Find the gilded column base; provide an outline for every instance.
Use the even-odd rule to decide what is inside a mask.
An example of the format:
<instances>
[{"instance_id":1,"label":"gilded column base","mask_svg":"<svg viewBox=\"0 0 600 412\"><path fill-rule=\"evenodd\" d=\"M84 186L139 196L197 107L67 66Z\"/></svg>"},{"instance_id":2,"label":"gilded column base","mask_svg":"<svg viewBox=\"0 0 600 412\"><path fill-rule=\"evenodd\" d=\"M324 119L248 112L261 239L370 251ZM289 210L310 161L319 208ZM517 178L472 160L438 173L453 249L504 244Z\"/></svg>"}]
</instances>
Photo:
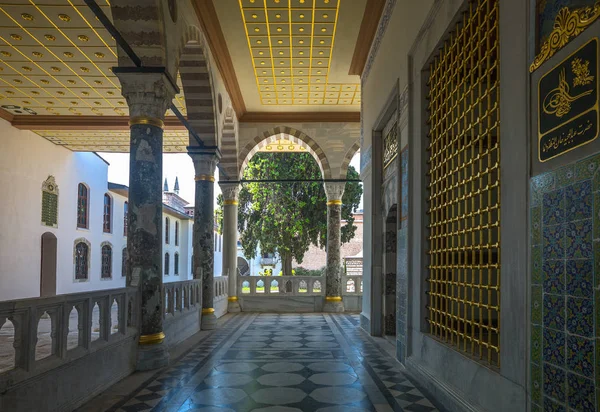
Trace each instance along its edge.
<instances>
[{"instance_id":1,"label":"gilded column base","mask_svg":"<svg viewBox=\"0 0 600 412\"><path fill-rule=\"evenodd\" d=\"M233 296L235 297L229 297L228 300L228 305L227 309L228 313L237 313L241 312L241 307L239 303L238 297Z\"/></svg>"},{"instance_id":2,"label":"gilded column base","mask_svg":"<svg viewBox=\"0 0 600 412\"><path fill-rule=\"evenodd\" d=\"M136 371L144 371L162 368L168 365L170 356L166 344L163 342L155 344L141 344L137 346L136 367Z\"/></svg>"},{"instance_id":3,"label":"gilded column base","mask_svg":"<svg viewBox=\"0 0 600 412\"><path fill-rule=\"evenodd\" d=\"M201 330L212 330L216 329L217 325L217 318L214 312L214 308L203 308L202 310L201 323Z\"/></svg>"},{"instance_id":4,"label":"gilded column base","mask_svg":"<svg viewBox=\"0 0 600 412\"><path fill-rule=\"evenodd\" d=\"M343 302L341 297L331 297L327 296L325 299L325 302L323 306L323 312L330 313L341 313L345 311Z\"/></svg>"}]
</instances>

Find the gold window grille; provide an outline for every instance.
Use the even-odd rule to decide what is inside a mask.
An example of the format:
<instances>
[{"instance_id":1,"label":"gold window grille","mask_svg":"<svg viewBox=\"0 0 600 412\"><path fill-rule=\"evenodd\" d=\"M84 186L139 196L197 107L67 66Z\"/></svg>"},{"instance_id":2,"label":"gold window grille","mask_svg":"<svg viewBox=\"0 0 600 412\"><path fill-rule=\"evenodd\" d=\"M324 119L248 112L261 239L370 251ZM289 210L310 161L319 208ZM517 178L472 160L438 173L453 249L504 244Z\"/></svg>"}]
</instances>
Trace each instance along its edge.
<instances>
[{"instance_id":1,"label":"gold window grille","mask_svg":"<svg viewBox=\"0 0 600 412\"><path fill-rule=\"evenodd\" d=\"M461 18L430 65L428 84L428 205L428 322L430 334L459 350L492 366L499 366L500 260L500 156L498 0L471 0Z\"/></svg>"}]
</instances>

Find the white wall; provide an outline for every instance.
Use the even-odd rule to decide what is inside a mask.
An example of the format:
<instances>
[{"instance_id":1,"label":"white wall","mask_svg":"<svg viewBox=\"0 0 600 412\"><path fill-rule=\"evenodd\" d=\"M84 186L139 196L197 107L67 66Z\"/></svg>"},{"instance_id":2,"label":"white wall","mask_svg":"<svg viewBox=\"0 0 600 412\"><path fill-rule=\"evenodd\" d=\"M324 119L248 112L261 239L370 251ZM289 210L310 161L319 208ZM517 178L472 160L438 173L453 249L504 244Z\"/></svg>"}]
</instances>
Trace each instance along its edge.
<instances>
[{"instance_id":1,"label":"white wall","mask_svg":"<svg viewBox=\"0 0 600 412\"><path fill-rule=\"evenodd\" d=\"M0 120L3 131L0 137L0 183L6 190L4 196L0 197L0 278L0 301L40 296L41 237L44 232L52 232L57 238L57 294L64 294L103 289L121 288L125 286L125 279L122 275L122 254L128 239L123 235L124 225L124 204L128 198L108 190L108 164L94 153L76 153L48 141L31 132L16 129L7 122ZM171 221L170 245L165 245L163 236L163 260L166 250L170 253L170 274L163 277L164 282L184 281L193 278L191 271L192 237L192 219L182 219L163 213L163 221L168 216ZM58 228L53 228L41 225L41 186L50 174L54 176L59 189ZM91 243L89 276L87 281L74 281L73 242L79 238L84 238ZM80 181L89 187L89 229L77 229L77 190ZM112 279L101 279L101 244L106 241L112 245ZM111 233L103 233L103 203L105 192L113 198ZM215 275L221 275L222 252L215 252ZM177 250L180 256L179 276L174 276L174 254ZM179 245L175 247L174 236L176 220L180 224Z\"/></svg>"},{"instance_id":2,"label":"white wall","mask_svg":"<svg viewBox=\"0 0 600 412\"><path fill-rule=\"evenodd\" d=\"M192 278L190 264L191 266L192 245L190 236L191 228L193 224L191 219L180 219L171 214L163 213L162 223L163 225L163 249L162 253L163 259L163 283L174 282L187 280ZM170 256L169 267L169 275L164 275L164 255L168 252ZM165 244L165 223L167 217L170 222L169 229L170 233L169 240L169 244ZM175 253L179 253L179 274L175 276ZM175 246L175 225L176 221L179 225L179 243Z\"/></svg>"},{"instance_id":3,"label":"white wall","mask_svg":"<svg viewBox=\"0 0 600 412\"><path fill-rule=\"evenodd\" d=\"M40 267L41 235L46 232L53 232L57 238L57 293L61 294L99 289L117 288L125 285L125 280L120 275L120 251L113 249L113 270L113 279L100 281L100 244L104 241L114 242L113 235L102 233L103 214L103 197L107 190L107 164L94 153L75 153L54 144L28 131L18 130L5 121L0 119L0 183L5 190L4 195L0 199L0 274L0 300L7 300L40 296ZM59 189L58 228L52 228L41 225L41 186L50 174L54 176ZM82 236L91 243L91 264L88 282L74 282L73 241ZM85 182L90 189L89 230L76 228L77 188L79 182Z\"/></svg>"}]
</instances>

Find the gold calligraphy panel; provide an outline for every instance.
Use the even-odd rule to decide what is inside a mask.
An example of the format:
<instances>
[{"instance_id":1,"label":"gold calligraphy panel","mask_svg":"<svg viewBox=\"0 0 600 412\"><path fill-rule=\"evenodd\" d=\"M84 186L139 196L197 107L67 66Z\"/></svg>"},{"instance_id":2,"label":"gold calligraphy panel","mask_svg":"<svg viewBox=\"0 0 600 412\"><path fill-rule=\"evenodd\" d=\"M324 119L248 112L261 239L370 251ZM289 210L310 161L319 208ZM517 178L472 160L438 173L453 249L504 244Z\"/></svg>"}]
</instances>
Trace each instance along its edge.
<instances>
[{"instance_id":1,"label":"gold calligraphy panel","mask_svg":"<svg viewBox=\"0 0 600 412\"><path fill-rule=\"evenodd\" d=\"M538 108L539 120L538 124L539 160L544 162L591 142L598 137L599 112L598 97L598 76L600 75L598 63L598 39L594 38L577 50L540 79L538 93Z\"/></svg>"}]
</instances>

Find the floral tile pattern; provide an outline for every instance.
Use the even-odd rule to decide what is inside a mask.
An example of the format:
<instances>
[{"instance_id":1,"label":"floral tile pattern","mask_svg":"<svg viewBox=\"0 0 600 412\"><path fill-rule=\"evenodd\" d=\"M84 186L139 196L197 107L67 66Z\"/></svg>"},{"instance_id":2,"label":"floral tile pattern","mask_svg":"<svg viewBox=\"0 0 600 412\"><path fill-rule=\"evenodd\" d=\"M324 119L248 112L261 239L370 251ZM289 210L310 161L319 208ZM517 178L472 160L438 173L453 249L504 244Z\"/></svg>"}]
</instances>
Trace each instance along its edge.
<instances>
[{"instance_id":1,"label":"floral tile pattern","mask_svg":"<svg viewBox=\"0 0 600 412\"><path fill-rule=\"evenodd\" d=\"M559 330L563 330L565 325L565 306L564 297L556 295L544 294L543 301L543 314L544 326L550 328Z\"/></svg>"},{"instance_id":2,"label":"floral tile pattern","mask_svg":"<svg viewBox=\"0 0 600 412\"><path fill-rule=\"evenodd\" d=\"M586 219L591 217L592 209L592 185L591 181L587 180L567 187L565 191L566 211L566 221Z\"/></svg>"},{"instance_id":3,"label":"floral tile pattern","mask_svg":"<svg viewBox=\"0 0 600 412\"><path fill-rule=\"evenodd\" d=\"M593 297L593 267L591 260L567 260L566 265L566 282L568 286L566 291L568 295L580 297L587 297L585 298Z\"/></svg>"},{"instance_id":4,"label":"floral tile pattern","mask_svg":"<svg viewBox=\"0 0 600 412\"><path fill-rule=\"evenodd\" d=\"M566 373L563 369L549 365L550 364L545 364L543 374L544 372L544 390L545 394L551 396L551 397L560 401L565 401L565 385Z\"/></svg>"},{"instance_id":5,"label":"floral tile pattern","mask_svg":"<svg viewBox=\"0 0 600 412\"><path fill-rule=\"evenodd\" d=\"M565 334L561 332L550 330L552 329L544 329L543 336L543 360L554 365L563 366L565 362Z\"/></svg>"},{"instance_id":6,"label":"floral tile pattern","mask_svg":"<svg viewBox=\"0 0 600 412\"><path fill-rule=\"evenodd\" d=\"M595 403L595 388L592 380L584 378L569 372L567 381L568 403L569 407L577 410L586 411L593 411Z\"/></svg>"},{"instance_id":7,"label":"floral tile pattern","mask_svg":"<svg viewBox=\"0 0 600 412\"><path fill-rule=\"evenodd\" d=\"M543 265L543 288L545 293L559 294L565 292L565 286L564 261L560 260L546 260Z\"/></svg>"},{"instance_id":8,"label":"floral tile pattern","mask_svg":"<svg viewBox=\"0 0 600 412\"><path fill-rule=\"evenodd\" d=\"M600 272L600 171L600 154L553 171L536 176L531 179L530 227L531 339L530 345L531 355L530 377L531 411L575 411L579 412L600 410Z\"/></svg>"},{"instance_id":9,"label":"floral tile pattern","mask_svg":"<svg viewBox=\"0 0 600 412\"><path fill-rule=\"evenodd\" d=\"M577 336L571 335L568 337L567 348L567 363L568 369L593 379L594 363L594 344L593 340L583 338Z\"/></svg>"},{"instance_id":10,"label":"floral tile pattern","mask_svg":"<svg viewBox=\"0 0 600 412\"><path fill-rule=\"evenodd\" d=\"M594 324L593 320L594 312L593 304L591 299L587 299L568 297L567 302L567 330L571 333L588 337L592 337L594 330Z\"/></svg>"},{"instance_id":11,"label":"floral tile pattern","mask_svg":"<svg viewBox=\"0 0 600 412\"><path fill-rule=\"evenodd\" d=\"M580 259L587 259L592 257L592 221L590 219L567 223L565 230L565 245L567 258Z\"/></svg>"}]
</instances>

